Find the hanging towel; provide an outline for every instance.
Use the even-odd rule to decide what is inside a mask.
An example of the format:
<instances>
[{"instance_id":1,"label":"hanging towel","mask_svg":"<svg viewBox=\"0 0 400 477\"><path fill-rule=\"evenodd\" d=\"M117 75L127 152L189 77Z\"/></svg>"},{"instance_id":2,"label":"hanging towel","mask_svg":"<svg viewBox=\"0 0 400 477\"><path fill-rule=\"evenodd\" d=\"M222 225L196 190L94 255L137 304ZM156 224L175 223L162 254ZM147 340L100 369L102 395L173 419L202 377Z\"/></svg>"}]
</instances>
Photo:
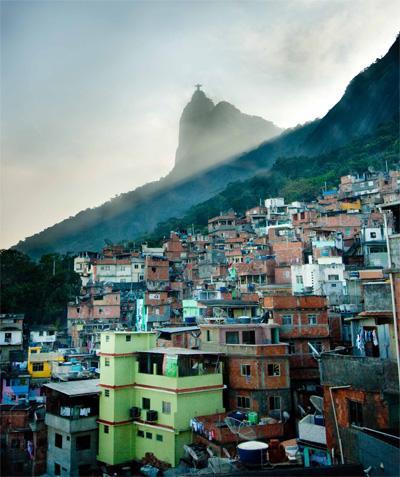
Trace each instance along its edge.
<instances>
[{"instance_id":1,"label":"hanging towel","mask_svg":"<svg viewBox=\"0 0 400 477\"><path fill-rule=\"evenodd\" d=\"M378 340L377 334L375 330L373 330L372 335L372 339L374 346L378 346L379 343Z\"/></svg>"}]
</instances>

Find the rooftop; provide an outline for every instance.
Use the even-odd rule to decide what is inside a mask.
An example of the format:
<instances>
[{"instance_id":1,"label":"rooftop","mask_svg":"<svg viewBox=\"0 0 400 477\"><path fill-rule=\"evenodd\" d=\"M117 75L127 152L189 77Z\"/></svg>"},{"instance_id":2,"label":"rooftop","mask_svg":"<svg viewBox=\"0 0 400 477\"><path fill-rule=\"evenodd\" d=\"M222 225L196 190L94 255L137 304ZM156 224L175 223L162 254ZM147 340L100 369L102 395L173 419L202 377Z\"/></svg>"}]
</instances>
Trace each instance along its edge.
<instances>
[{"instance_id":1,"label":"rooftop","mask_svg":"<svg viewBox=\"0 0 400 477\"><path fill-rule=\"evenodd\" d=\"M157 328L157 332L158 331L162 333L166 333L173 334L178 333L195 331L199 331L199 327L197 326L184 326L182 327L173 327Z\"/></svg>"},{"instance_id":2,"label":"rooftop","mask_svg":"<svg viewBox=\"0 0 400 477\"><path fill-rule=\"evenodd\" d=\"M259 303L256 301L234 300L213 299L209 300L205 299L202 299L198 302L204 305L211 306L220 306L241 307L245 307L258 306Z\"/></svg>"},{"instance_id":3,"label":"rooftop","mask_svg":"<svg viewBox=\"0 0 400 477\"><path fill-rule=\"evenodd\" d=\"M199 356L207 354L208 355L212 354L217 355L222 353L220 353L203 351L199 350L190 349L174 347L169 347L167 348L155 348L145 351L139 351L139 353L143 352L144 353L153 353L173 355L187 355L191 356L194 355Z\"/></svg>"},{"instance_id":4,"label":"rooftop","mask_svg":"<svg viewBox=\"0 0 400 477\"><path fill-rule=\"evenodd\" d=\"M100 391L99 385L100 379L89 379L87 380L81 380L64 382L56 383L48 383L43 386L45 387L69 396L81 396L93 394L98 394Z\"/></svg>"}]
</instances>

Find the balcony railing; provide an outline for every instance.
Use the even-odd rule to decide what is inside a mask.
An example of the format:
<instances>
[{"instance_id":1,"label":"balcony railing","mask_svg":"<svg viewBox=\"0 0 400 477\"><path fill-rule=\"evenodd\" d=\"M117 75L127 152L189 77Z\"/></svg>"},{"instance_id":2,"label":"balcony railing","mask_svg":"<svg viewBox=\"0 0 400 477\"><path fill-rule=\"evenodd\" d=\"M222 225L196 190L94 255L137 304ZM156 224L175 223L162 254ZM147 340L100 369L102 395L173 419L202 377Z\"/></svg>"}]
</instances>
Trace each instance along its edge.
<instances>
[{"instance_id":1,"label":"balcony railing","mask_svg":"<svg viewBox=\"0 0 400 477\"><path fill-rule=\"evenodd\" d=\"M195 420L201 424L197 429L197 433L204 436L208 439L211 435L213 441L217 441L221 444L226 444L239 442L245 440L245 438L233 433L227 426L224 421L228 414L226 413L221 413L208 416L197 416ZM255 439L265 439L278 438L284 436L284 425L281 421L269 424L257 424L246 426L242 434L246 434L246 429L253 435Z\"/></svg>"}]
</instances>

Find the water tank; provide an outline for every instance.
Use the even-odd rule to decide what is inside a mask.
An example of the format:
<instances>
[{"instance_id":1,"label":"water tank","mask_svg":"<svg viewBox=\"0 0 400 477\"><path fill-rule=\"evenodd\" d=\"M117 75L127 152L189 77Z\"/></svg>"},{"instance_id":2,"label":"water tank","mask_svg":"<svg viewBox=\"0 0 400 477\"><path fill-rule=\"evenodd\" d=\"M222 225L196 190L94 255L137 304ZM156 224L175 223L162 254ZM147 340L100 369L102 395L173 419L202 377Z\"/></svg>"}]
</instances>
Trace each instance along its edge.
<instances>
[{"instance_id":1,"label":"water tank","mask_svg":"<svg viewBox=\"0 0 400 477\"><path fill-rule=\"evenodd\" d=\"M240 461L246 466L255 468L264 465L267 461L267 454L268 444L263 442L253 441L249 441L241 443L237 447L238 453Z\"/></svg>"}]
</instances>

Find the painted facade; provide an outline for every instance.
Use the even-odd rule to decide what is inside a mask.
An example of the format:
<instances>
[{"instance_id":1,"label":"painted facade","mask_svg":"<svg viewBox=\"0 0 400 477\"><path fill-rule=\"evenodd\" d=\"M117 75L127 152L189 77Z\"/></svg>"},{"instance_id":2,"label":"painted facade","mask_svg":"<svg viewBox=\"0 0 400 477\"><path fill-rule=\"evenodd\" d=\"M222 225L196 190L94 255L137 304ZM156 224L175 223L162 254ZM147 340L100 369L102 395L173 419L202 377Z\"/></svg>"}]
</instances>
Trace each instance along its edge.
<instances>
[{"instance_id":1,"label":"painted facade","mask_svg":"<svg viewBox=\"0 0 400 477\"><path fill-rule=\"evenodd\" d=\"M158 459L175 466L183 455L183 445L191 443L190 419L198 415L223 411L222 396L223 385L221 365L217 355L191 350L154 348L156 341L156 334L151 332L106 332L102 334L101 349L101 363L100 386L102 390L100 400L99 433L99 461L111 465L120 464L144 457L147 452L152 452Z\"/></svg>"}]
</instances>

